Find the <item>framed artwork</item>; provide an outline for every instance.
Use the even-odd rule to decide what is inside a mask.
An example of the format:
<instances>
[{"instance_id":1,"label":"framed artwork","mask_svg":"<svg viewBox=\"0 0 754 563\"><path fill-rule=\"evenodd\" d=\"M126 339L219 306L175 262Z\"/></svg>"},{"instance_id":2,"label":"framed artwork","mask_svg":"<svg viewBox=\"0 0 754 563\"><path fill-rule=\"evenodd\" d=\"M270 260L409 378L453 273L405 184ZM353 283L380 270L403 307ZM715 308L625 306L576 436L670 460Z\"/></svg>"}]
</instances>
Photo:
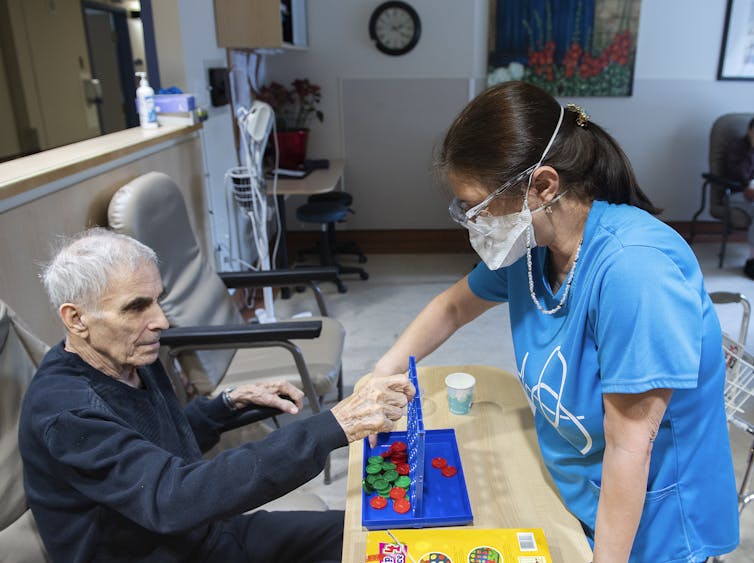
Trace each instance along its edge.
<instances>
[{"instance_id":1,"label":"framed artwork","mask_svg":"<svg viewBox=\"0 0 754 563\"><path fill-rule=\"evenodd\" d=\"M717 78L721 80L754 80L754 0L728 0Z\"/></svg>"},{"instance_id":2,"label":"framed artwork","mask_svg":"<svg viewBox=\"0 0 754 563\"><path fill-rule=\"evenodd\" d=\"M536 84L555 96L630 96L632 92L635 56L641 0L490 0L490 37L487 81L489 85L509 80L522 80Z\"/></svg>"}]
</instances>

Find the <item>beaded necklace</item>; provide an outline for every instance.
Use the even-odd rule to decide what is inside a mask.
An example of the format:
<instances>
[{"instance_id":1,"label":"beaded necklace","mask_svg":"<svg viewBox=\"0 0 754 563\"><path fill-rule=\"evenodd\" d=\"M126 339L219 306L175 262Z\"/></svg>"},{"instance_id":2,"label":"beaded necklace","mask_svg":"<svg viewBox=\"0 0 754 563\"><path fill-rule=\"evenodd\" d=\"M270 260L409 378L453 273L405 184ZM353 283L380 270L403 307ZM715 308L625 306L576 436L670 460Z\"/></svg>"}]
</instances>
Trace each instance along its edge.
<instances>
[{"instance_id":1,"label":"beaded necklace","mask_svg":"<svg viewBox=\"0 0 754 563\"><path fill-rule=\"evenodd\" d=\"M526 236L526 253L528 280L530 297L539 310L546 315L552 315L558 312L564 305L568 297L578 261L583 242L583 239L581 239L577 248L571 268L568 274L563 295L558 305L551 309L545 309L540 302L536 295L534 288L534 283L532 269L531 246L531 240L530 229L527 229Z\"/></svg>"}]
</instances>

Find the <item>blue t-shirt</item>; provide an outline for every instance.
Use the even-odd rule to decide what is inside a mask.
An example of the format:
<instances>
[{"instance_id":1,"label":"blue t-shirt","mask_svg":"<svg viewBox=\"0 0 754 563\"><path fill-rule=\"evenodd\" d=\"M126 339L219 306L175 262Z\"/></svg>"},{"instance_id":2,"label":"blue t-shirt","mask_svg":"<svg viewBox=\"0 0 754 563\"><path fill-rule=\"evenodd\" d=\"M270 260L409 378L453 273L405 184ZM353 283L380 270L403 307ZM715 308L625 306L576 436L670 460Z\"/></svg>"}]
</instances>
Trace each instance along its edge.
<instances>
[{"instance_id":1,"label":"blue t-shirt","mask_svg":"<svg viewBox=\"0 0 754 563\"><path fill-rule=\"evenodd\" d=\"M723 396L725 372L720 326L693 252L675 231L643 210L630 206L594 201L585 226L583 242L569 297L561 310L553 315L542 314L531 300L524 257L507 268L491 271L481 262L468 277L471 290L482 299L509 302L511 326L519 377L533 409L541 453L567 507L588 528L594 531L605 447L602 393L639 393L656 388L668 388L674 391L653 446L644 510L632 551L630 562L696 562L709 556L729 552L738 544L737 498ZM546 309L558 305L566 284L553 296L545 272L547 247L538 247L531 253L535 293Z\"/></svg>"}]
</instances>

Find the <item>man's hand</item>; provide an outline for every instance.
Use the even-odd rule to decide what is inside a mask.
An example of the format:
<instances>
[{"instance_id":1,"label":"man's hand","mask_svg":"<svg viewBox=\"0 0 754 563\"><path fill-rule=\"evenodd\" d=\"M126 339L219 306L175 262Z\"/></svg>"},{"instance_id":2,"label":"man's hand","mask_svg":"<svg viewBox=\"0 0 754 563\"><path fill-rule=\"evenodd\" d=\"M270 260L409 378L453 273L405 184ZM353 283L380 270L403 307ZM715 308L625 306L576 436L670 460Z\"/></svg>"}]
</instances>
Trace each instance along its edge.
<instances>
[{"instance_id":1,"label":"man's hand","mask_svg":"<svg viewBox=\"0 0 754 563\"><path fill-rule=\"evenodd\" d=\"M416 391L405 374L377 377L372 376L359 382L353 394L334 406L331 410L336 419L343 429L349 442L355 441L371 434L390 431L395 421L405 414L408 402L414 397Z\"/></svg>"},{"instance_id":2,"label":"man's hand","mask_svg":"<svg viewBox=\"0 0 754 563\"><path fill-rule=\"evenodd\" d=\"M237 387L230 393L230 397L238 409L253 405L273 407L290 414L297 414L302 407L302 402L304 395L302 391L289 382L282 380L277 381L268 381L251 383ZM290 400L281 396L287 395Z\"/></svg>"}]
</instances>

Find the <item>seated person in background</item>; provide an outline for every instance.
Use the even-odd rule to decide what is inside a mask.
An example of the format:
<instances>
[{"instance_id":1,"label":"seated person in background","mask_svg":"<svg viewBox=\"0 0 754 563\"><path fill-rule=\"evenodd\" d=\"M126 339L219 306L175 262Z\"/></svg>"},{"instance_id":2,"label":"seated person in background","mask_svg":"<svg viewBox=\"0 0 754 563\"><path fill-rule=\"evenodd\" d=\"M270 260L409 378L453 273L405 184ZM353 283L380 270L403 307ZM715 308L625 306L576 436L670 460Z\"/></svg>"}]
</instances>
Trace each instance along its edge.
<instances>
[{"instance_id":1,"label":"seated person in background","mask_svg":"<svg viewBox=\"0 0 754 563\"><path fill-rule=\"evenodd\" d=\"M739 191L732 194L731 203L744 210L754 219L754 118L749 124L746 134L733 141L726 147L725 156L725 178L741 183L744 187ZM749 278L754 279L754 222L753 220L748 232L748 239L750 255L744 266L744 272Z\"/></svg>"},{"instance_id":2,"label":"seated person in background","mask_svg":"<svg viewBox=\"0 0 754 563\"><path fill-rule=\"evenodd\" d=\"M60 249L43 274L43 283L66 329L65 339L49 351L29 387L23 401L19 433L27 498L52 561L151 561L163 563L177 561L341 561L343 511L307 512L246 512L291 491L320 473L330 451L375 432L389 431L415 392L406 376L371 379L332 409L281 427L262 440L225 451L208 461L201 454L217 442L225 424L254 405L276 407L291 414L300 410L303 393L287 382L248 384L215 399L201 397L181 407L158 357L160 332L169 327L158 301L163 288L154 251L133 239L101 229L90 229Z\"/></svg>"}]
</instances>

